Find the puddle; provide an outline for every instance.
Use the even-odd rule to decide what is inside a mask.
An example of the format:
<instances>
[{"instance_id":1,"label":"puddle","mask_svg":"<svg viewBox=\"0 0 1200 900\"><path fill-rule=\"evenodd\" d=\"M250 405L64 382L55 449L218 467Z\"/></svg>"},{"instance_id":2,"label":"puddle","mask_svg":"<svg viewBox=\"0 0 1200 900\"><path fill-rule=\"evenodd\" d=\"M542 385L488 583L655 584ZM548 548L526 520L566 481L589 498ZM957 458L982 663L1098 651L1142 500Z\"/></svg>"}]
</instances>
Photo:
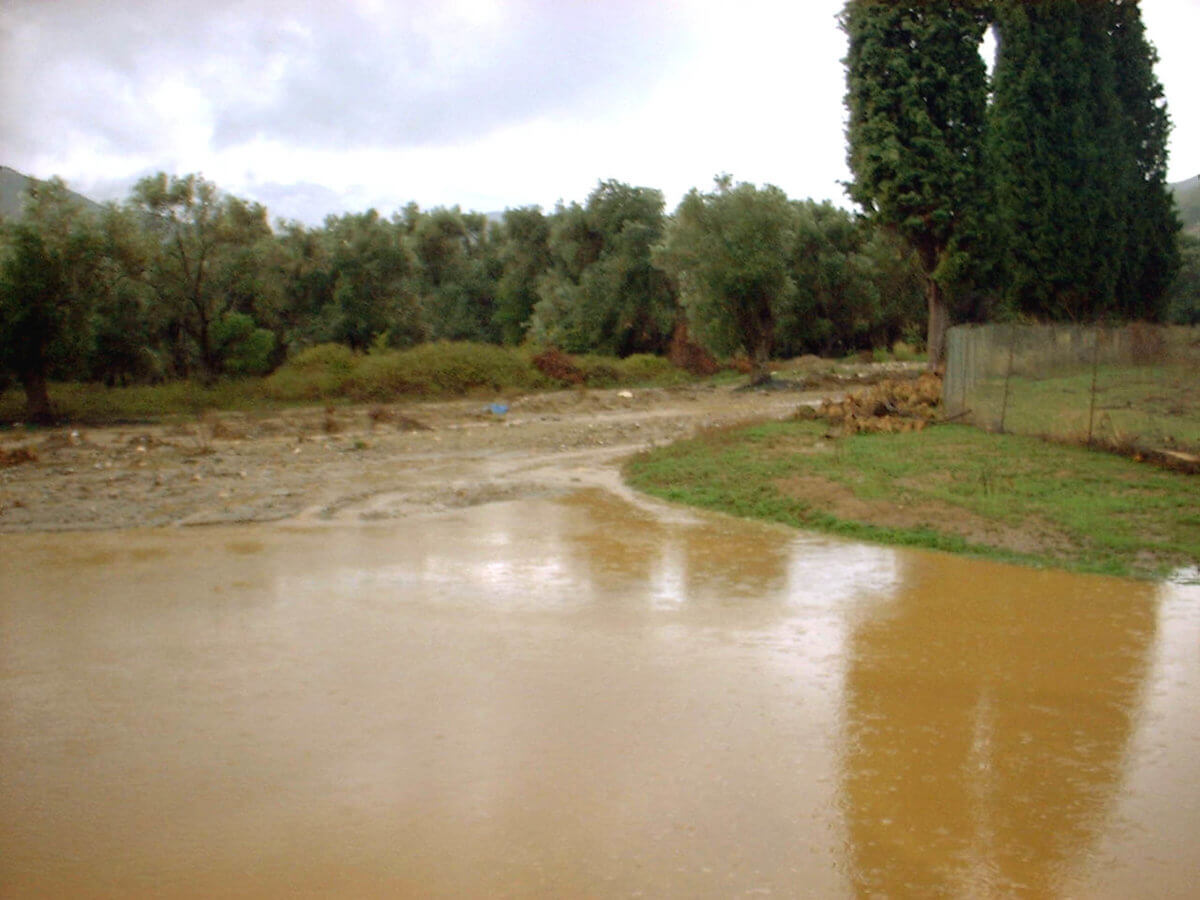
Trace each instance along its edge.
<instances>
[{"instance_id":1,"label":"puddle","mask_svg":"<svg viewBox=\"0 0 1200 900\"><path fill-rule=\"evenodd\" d=\"M200 530L10 535L0 541L0 895L9 896L736 896L1185 896L1200 862L1200 588L1068 575L846 542L632 501L606 490L588 489L372 524L223 526Z\"/></svg>"}]
</instances>

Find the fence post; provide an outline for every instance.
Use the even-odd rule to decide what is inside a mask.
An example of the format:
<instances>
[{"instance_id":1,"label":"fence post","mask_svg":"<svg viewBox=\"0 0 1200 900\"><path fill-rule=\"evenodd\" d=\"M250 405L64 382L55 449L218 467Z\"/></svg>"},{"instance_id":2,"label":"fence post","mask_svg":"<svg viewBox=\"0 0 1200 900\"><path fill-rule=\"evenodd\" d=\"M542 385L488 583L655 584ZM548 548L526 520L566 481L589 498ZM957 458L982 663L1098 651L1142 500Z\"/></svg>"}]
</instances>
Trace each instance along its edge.
<instances>
[{"instance_id":1,"label":"fence post","mask_svg":"<svg viewBox=\"0 0 1200 900\"><path fill-rule=\"evenodd\" d=\"M1013 367L1016 333L1016 328L1014 323L1010 323L1009 336L1009 351L1007 365L1007 369L1005 378L999 427L999 432L1004 434L1005 428L1006 414L1009 396L1011 378Z\"/></svg>"},{"instance_id":2,"label":"fence post","mask_svg":"<svg viewBox=\"0 0 1200 900\"><path fill-rule=\"evenodd\" d=\"M1097 388L1099 348L1099 326L1094 324L1092 330L1093 335L1092 364L1088 423L1087 444L1090 448L1093 444L1093 430Z\"/></svg>"}]
</instances>

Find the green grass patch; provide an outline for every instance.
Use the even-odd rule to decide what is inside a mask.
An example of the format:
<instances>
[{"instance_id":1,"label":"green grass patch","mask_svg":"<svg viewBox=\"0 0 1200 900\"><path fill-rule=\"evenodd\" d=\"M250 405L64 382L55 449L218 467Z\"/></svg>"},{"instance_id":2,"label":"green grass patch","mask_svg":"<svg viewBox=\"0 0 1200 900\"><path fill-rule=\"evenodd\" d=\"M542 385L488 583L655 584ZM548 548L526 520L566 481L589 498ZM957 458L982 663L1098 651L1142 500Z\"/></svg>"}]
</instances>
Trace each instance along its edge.
<instances>
[{"instance_id":1,"label":"green grass patch","mask_svg":"<svg viewBox=\"0 0 1200 900\"><path fill-rule=\"evenodd\" d=\"M1050 565L1081 571L1155 578L1200 560L1200 480L1117 457L1016 435L994 435L963 426L944 426L903 435L858 435L829 441L820 423L798 421L767 424L711 433L634 457L627 465L626 476L634 487L665 499L734 514L879 542L931 548L1035 565Z\"/></svg>"}]
</instances>

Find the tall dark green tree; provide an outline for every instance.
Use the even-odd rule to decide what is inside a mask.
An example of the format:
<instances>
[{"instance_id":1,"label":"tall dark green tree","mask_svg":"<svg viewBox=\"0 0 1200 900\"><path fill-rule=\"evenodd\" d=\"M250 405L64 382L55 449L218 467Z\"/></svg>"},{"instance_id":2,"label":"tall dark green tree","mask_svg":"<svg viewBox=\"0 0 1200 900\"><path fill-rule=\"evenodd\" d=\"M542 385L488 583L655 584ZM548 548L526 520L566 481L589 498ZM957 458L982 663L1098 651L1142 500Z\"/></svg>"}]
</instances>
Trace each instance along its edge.
<instances>
[{"instance_id":1,"label":"tall dark green tree","mask_svg":"<svg viewBox=\"0 0 1200 900\"><path fill-rule=\"evenodd\" d=\"M927 341L930 366L941 365L950 314L949 290L959 281L969 259L964 245L983 199L982 165L988 89L986 69L978 50L987 22L985 5L971 0L923 0L919 2L882 2L878 0L848 0L840 20L850 42L847 56L848 160L853 177L848 194L877 221L896 230L916 251L926 276L928 318Z\"/></svg>"},{"instance_id":2,"label":"tall dark green tree","mask_svg":"<svg viewBox=\"0 0 1200 900\"><path fill-rule=\"evenodd\" d=\"M1001 281L1009 303L1020 312L1040 318L1086 320L1107 316L1160 318L1164 295L1179 262L1175 239L1178 227L1165 182L1168 124L1161 86L1153 74L1155 55L1145 37L1137 4L1128 0L1000 0L995 4L998 46L987 150L995 200Z\"/></svg>"},{"instance_id":3,"label":"tall dark green tree","mask_svg":"<svg viewBox=\"0 0 1200 900\"><path fill-rule=\"evenodd\" d=\"M1167 180L1168 144L1170 125L1163 88L1153 71L1159 56L1147 39L1137 0L1114 0L1108 4L1111 13L1110 34L1117 93L1125 132L1123 148L1131 157L1132 165L1127 169L1128 193L1122 208L1126 221L1125 246L1118 284L1118 308L1126 318L1160 319L1169 307L1168 292L1181 264L1180 224Z\"/></svg>"}]
</instances>

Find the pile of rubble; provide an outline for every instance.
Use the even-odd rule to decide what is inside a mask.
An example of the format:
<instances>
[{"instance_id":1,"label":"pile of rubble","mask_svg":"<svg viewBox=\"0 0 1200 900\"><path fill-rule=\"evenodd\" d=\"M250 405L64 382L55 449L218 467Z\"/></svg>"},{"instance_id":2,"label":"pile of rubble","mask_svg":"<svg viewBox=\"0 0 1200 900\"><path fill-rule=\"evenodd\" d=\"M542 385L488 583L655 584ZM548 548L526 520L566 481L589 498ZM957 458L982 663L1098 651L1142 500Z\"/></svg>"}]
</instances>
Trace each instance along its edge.
<instances>
[{"instance_id":1,"label":"pile of rubble","mask_svg":"<svg viewBox=\"0 0 1200 900\"><path fill-rule=\"evenodd\" d=\"M797 418L826 420L830 423L830 434L841 435L864 433L901 433L921 430L941 418L942 378L935 373L925 372L914 379L887 379L863 389L850 392L841 400L825 399L816 407L800 407Z\"/></svg>"}]
</instances>

